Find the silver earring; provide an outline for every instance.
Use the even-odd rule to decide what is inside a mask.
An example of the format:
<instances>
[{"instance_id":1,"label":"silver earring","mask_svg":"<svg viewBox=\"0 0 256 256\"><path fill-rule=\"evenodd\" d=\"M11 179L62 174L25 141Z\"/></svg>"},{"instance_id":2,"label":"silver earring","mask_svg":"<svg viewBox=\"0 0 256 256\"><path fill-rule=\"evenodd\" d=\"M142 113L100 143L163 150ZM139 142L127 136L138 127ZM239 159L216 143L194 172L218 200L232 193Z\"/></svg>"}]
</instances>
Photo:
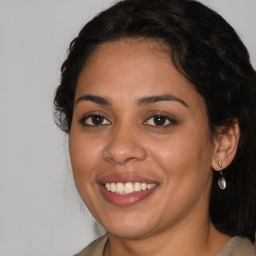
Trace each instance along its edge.
<instances>
[{"instance_id":1,"label":"silver earring","mask_svg":"<svg viewBox=\"0 0 256 256\"><path fill-rule=\"evenodd\" d=\"M225 190L226 186L226 181L224 177L223 178L222 168L223 170L221 161L218 161L218 164L221 169L220 174L221 176L218 181L218 186L219 186L221 190Z\"/></svg>"}]
</instances>

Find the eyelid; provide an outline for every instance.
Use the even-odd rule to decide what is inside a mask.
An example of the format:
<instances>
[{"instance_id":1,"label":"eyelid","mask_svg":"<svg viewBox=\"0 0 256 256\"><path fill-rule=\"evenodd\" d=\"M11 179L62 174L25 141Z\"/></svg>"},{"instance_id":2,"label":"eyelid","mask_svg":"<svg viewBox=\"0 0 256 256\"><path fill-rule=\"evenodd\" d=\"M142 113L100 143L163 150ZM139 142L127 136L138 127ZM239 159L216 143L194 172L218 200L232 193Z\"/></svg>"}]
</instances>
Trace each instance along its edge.
<instances>
[{"instance_id":1,"label":"eyelid","mask_svg":"<svg viewBox=\"0 0 256 256\"><path fill-rule=\"evenodd\" d=\"M167 128L173 125L177 124L176 118L175 117L171 117L170 114L161 112L159 113L151 114L150 117L147 118L146 121L143 122L144 125L153 127L154 128ZM154 124L156 125L147 124L145 123L149 120L156 117L159 116L165 118L170 122L168 124L160 125Z\"/></svg>"},{"instance_id":2,"label":"eyelid","mask_svg":"<svg viewBox=\"0 0 256 256\"><path fill-rule=\"evenodd\" d=\"M161 111L157 112L155 111L151 111L148 114L149 117L141 124L149 127L158 128L167 128L176 124L177 124L176 117L173 115L167 112L168 113ZM99 127L111 125L113 123L109 120L112 119L105 113L100 112L102 111L90 111L92 112L88 112L82 116L79 120L79 123L84 126L91 127ZM169 121L169 122L170 123L161 125L153 124L146 124L147 121L153 118L157 117L158 116L162 117ZM94 116L98 116L103 118L105 123L107 120L107 123L98 124L86 124L85 121Z\"/></svg>"},{"instance_id":3,"label":"eyelid","mask_svg":"<svg viewBox=\"0 0 256 256\"><path fill-rule=\"evenodd\" d=\"M79 119L79 123L83 125L83 126L92 127L97 127L106 126L111 124L113 123L109 120L110 118L105 113L92 111L92 112L87 113L84 115ZM97 116L101 117L109 123L105 124L101 124L97 125L90 124L86 124L85 121L88 120L88 119L94 117L92 116Z\"/></svg>"}]
</instances>

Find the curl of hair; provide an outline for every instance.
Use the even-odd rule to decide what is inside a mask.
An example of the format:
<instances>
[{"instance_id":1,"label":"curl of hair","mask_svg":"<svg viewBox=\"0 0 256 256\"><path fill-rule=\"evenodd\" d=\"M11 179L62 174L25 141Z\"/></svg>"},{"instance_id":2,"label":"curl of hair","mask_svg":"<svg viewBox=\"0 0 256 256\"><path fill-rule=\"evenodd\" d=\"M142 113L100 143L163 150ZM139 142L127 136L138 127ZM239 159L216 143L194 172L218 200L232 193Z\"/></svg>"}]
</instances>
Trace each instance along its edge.
<instances>
[{"instance_id":1,"label":"curl of hair","mask_svg":"<svg viewBox=\"0 0 256 256\"><path fill-rule=\"evenodd\" d=\"M218 173L213 171L213 182L210 201L210 216L213 223L220 231L232 236L238 235L247 237L253 240L256 227L256 191L255 187L256 181L256 74L250 63L249 56L247 50L232 27L218 14L198 2L191 0L125 0L119 2L97 16L83 27L79 34L70 44L68 56L61 68L61 83L57 89L54 101L55 115L55 121L62 130L69 134L71 126L74 100L77 81L80 72L88 57L98 45L108 41L119 40L123 38L145 38L160 40L168 46L170 56L178 71L192 83L197 91L204 99L206 105L210 130L214 133L217 127L227 127L235 121L239 123L241 135L237 153L232 163L223 172L228 184L225 191L221 191L217 185Z\"/></svg>"}]
</instances>

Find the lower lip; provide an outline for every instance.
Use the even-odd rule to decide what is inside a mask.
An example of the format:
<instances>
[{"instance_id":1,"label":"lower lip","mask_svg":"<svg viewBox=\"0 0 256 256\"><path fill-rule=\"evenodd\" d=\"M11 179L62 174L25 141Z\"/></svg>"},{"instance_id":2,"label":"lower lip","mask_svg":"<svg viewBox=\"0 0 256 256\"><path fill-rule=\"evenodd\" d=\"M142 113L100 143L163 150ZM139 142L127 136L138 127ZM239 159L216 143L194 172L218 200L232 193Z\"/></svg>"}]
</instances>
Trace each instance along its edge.
<instances>
[{"instance_id":1,"label":"lower lip","mask_svg":"<svg viewBox=\"0 0 256 256\"><path fill-rule=\"evenodd\" d=\"M146 198L154 191L156 187L155 187L151 189L144 190L129 194L123 195L117 194L109 191L101 184L99 184L99 186L104 198L109 202L114 205L119 206L130 206L139 202Z\"/></svg>"}]
</instances>

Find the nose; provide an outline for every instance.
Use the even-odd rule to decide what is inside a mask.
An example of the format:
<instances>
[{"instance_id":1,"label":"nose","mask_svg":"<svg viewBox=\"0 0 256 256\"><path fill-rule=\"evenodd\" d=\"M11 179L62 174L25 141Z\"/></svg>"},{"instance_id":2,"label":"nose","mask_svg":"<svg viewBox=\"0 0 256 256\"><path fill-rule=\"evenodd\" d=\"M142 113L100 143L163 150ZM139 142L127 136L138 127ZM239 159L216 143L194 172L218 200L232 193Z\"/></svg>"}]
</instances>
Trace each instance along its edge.
<instances>
[{"instance_id":1,"label":"nose","mask_svg":"<svg viewBox=\"0 0 256 256\"><path fill-rule=\"evenodd\" d=\"M112 131L108 138L108 143L107 141L106 145L103 150L103 159L106 161L113 162L117 164L122 165L134 160L141 161L145 159L147 154L145 149L142 144L141 142L140 144L141 139L138 134L137 135L135 130L119 128Z\"/></svg>"}]
</instances>

